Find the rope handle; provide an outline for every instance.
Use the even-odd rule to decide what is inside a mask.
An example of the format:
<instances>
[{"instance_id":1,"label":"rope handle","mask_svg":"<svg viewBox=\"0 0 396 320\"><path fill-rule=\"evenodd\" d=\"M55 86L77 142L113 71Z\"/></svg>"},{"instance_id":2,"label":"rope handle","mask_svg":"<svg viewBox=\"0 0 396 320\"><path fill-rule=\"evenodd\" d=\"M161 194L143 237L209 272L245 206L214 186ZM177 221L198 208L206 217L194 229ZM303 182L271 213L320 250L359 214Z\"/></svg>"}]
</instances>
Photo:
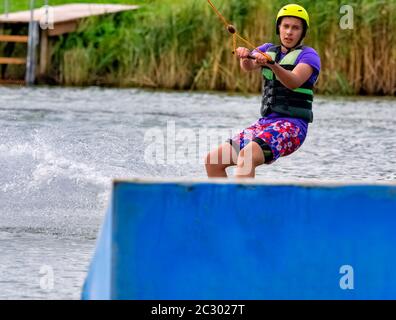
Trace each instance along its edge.
<instances>
[{"instance_id":1,"label":"rope handle","mask_svg":"<svg viewBox=\"0 0 396 320\"><path fill-rule=\"evenodd\" d=\"M249 54L247 58L250 59L255 60L256 59L253 55ZM275 64L275 61L273 60L268 60L267 63L270 64Z\"/></svg>"}]
</instances>

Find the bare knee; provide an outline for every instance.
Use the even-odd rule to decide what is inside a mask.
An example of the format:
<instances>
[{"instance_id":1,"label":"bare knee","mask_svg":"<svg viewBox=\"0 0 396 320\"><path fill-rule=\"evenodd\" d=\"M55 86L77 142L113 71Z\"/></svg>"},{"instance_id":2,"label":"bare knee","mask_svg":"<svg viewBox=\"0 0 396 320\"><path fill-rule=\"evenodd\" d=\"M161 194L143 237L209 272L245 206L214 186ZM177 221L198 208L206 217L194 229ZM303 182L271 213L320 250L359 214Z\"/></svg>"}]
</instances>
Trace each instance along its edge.
<instances>
[{"instance_id":1,"label":"bare knee","mask_svg":"<svg viewBox=\"0 0 396 320\"><path fill-rule=\"evenodd\" d=\"M207 154L205 158L205 167L208 169L216 170L217 169L223 170L232 164L222 163L220 158L214 153L216 152L211 152Z\"/></svg>"},{"instance_id":2,"label":"bare knee","mask_svg":"<svg viewBox=\"0 0 396 320\"><path fill-rule=\"evenodd\" d=\"M238 156L237 163L237 167L242 168L242 167L246 167L248 166L254 168L263 164L265 160L263 152L260 146L255 142L251 142L243 149L242 149Z\"/></svg>"},{"instance_id":3,"label":"bare knee","mask_svg":"<svg viewBox=\"0 0 396 320\"><path fill-rule=\"evenodd\" d=\"M236 152L233 147L229 144L225 143L217 148L206 155L205 160L205 167L209 178L210 177L227 177L226 168L230 166L235 165L237 160L237 156Z\"/></svg>"},{"instance_id":4,"label":"bare knee","mask_svg":"<svg viewBox=\"0 0 396 320\"><path fill-rule=\"evenodd\" d=\"M205 158L205 165L210 165L219 167L226 168L230 166L235 165L237 160L237 156L236 152L230 144L226 143L208 153Z\"/></svg>"},{"instance_id":5,"label":"bare knee","mask_svg":"<svg viewBox=\"0 0 396 320\"><path fill-rule=\"evenodd\" d=\"M260 165L264 163L264 156L260 147L257 143L251 142L243 149L239 155L237 162L236 174L234 175L238 178L253 178L255 175L255 168Z\"/></svg>"}]
</instances>

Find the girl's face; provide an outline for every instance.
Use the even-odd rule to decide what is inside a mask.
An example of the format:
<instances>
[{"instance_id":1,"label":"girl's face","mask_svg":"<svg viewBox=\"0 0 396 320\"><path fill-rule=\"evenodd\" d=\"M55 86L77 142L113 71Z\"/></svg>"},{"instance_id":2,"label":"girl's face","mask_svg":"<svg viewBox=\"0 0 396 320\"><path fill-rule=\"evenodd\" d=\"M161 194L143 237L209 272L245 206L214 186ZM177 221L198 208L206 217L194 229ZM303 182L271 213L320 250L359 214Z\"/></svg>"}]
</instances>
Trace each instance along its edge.
<instances>
[{"instance_id":1,"label":"girl's face","mask_svg":"<svg viewBox=\"0 0 396 320\"><path fill-rule=\"evenodd\" d=\"M279 28L280 37L281 39L281 43L285 46L289 48L291 48L295 47L301 38L302 37L303 29L303 23L301 19L293 17L284 17L281 21Z\"/></svg>"}]
</instances>

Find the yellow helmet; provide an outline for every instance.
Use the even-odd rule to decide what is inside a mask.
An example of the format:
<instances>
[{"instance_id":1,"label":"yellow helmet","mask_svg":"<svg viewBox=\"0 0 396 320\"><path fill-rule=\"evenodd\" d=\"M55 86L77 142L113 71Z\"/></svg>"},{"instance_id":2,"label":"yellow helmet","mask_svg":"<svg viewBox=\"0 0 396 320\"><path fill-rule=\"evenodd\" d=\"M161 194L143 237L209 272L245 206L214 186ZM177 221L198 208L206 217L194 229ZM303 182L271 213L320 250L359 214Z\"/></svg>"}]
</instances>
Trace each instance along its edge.
<instances>
[{"instance_id":1,"label":"yellow helmet","mask_svg":"<svg viewBox=\"0 0 396 320\"><path fill-rule=\"evenodd\" d=\"M286 5L280 9L277 16L276 23L278 26L279 19L286 16L296 17L301 19L305 22L307 27L309 27L309 16L307 12L302 6L295 4L288 4L290 5Z\"/></svg>"}]
</instances>

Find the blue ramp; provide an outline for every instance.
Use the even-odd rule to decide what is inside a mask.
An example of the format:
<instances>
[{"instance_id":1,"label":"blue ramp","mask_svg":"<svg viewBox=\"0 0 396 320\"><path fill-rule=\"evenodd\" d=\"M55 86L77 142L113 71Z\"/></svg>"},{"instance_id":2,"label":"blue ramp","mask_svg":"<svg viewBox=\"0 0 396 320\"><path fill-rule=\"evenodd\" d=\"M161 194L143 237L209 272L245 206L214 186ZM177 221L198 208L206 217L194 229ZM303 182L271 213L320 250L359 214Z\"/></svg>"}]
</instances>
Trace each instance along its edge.
<instances>
[{"instance_id":1,"label":"blue ramp","mask_svg":"<svg viewBox=\"0 0 396 320\"><path fill-rule=\"evenodd\" d=\"M95 254L82 293L82 299L243 299L396 299L396 184L389 183L366 185L311 183L280 183L221 181L139 181L116 181L113 188L112 201L99 237Z\"/></svg>"}]
</instances>

